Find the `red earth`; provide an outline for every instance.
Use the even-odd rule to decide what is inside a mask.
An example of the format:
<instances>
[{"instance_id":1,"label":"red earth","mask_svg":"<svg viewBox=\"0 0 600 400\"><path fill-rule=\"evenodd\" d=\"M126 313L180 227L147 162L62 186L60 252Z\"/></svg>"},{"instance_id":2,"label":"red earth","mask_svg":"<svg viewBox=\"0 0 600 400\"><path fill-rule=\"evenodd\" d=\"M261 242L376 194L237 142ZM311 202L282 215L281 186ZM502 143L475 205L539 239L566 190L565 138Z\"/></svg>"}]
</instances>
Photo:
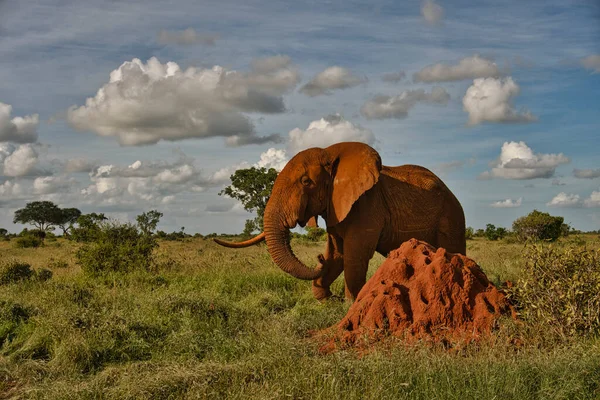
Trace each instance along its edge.
<instances>
[{"instance_id":1,"label":"red earth","mask_svg":"<svg viewBox=\"0 0 600 400\"><path fill-rule=\"evenodd\" d=\"M379 340L388 336L400 337L408 340L421 339L450 342L476 339L491 332L501 315L516 315L506 296L491 283L482 270L472 259L460 254L450 253L442 248L436 249L424 241L412 239L402 244L400 248L391 252L386 260L361 290L356 300L340 323L321 332L331 339L321 350L327 352L343 347Z\"/></svg>"}]
</instances>

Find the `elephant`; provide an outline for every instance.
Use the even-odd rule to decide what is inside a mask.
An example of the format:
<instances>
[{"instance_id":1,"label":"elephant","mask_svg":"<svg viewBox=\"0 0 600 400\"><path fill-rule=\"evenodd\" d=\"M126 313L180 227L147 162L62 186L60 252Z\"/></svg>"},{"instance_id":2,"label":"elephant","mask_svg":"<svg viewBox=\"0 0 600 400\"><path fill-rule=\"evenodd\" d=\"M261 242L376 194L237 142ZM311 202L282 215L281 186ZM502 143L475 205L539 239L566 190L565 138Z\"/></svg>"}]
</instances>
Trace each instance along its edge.
<instances>
[{"instance_id":1,"label":"elephant","mask_svg":"<svg viewBox=\"0 0 600 400\"><path fill-rule=\"evenodd\" d=\"M465 219L461 204L447 186L430 170L416 165L384 166L377 151L367 144L356 142L342 142L323 148L311 148L300 152L291 159L276 178L271 195L264 212L264 229L261 234L245 242L233 243L215 239L217 243L229 247L246 247L265 240L272 259L282 270L299 279L312 280L312 292L316 299L323 300L331 296L330 284L344 271L346 299L354 300L365 283L369 261L376 251L385 256L411 238L422 240L453 253L466 254ZM327 243L325 253L318 256L318 265L311 269L297 259L290 246L289 231L296 226L315 225L318 215L325 221L327 228Z\"/></svg>"}]
</instances>

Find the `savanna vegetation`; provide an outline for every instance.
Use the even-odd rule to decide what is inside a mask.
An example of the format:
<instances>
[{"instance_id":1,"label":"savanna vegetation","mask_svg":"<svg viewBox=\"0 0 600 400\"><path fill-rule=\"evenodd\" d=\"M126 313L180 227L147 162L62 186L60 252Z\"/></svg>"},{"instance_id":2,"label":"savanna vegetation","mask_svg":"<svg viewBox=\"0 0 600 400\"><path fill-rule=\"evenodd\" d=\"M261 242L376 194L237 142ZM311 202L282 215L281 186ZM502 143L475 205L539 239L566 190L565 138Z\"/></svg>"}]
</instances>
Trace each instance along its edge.
<instances>
[{"instance_id":1,"label":"savanna vegetation","mask_svg":"<svg viewBox=\"0 0 600 400\"><path fill-rule=\"evenodd\" d=\"M287 276L273 264L263 245L236 251L220 247L203 237L167 241L150 234L157 214L147 214L134 225L101 220L85 242L60 238L37 248L17 248L7 241L0 243L0 392L3 397L67 399L98 398L114 399L221 398L337 398L358 399L413 398L417 399L476 398L599 398L600 390L599 256L600 240L597 235L572 235L550 244L525 244L479 238L468 241L468 252L496 284L512 280L510 292L523 318L519 323L504 319L492 338L451 348L425 343L406 345L391 338L367 352L346 349L325 356L319 352L320 343L311 337L311 332L333 325L342 318L350 304L340 301L318 302L311 297L310 283ZM296 237L291 241L302 261L312 263L323 248L318 240ZM384 259L379 255L371 261L370 275ZM343 295L343 281L338 279L332 289L339 295Z\"/></svg>"},{"instance_id":2,"label":"savanna vegetation","mask_svg":"<svg viewBox=\"0 0 600 400\"><path fill-rule=\"evenodd\" d=\"M154 210L139 215L134 224L109 220L102 214L82 214L51 207L46 219L28 219L35 229L16 235L1 230L0 251L0 398L89 399L256 398L343 399L600 399L600 236L596 233L582 234L564 226L564 220L536 211L514 222L512 231L489 224L485 229L467 229L467 254L479 263L493 283L505 289L520 314L520 320L502 319L493 335L477 342L446 345L421 342L409 345L391 337L367 350L342 349L326 356L318 350L322 344L311 333L338 323L351 304L334 299L321 304L312 297L309 283L288 276L273 264L263 244L237 251L218 246L209 239L217 234L192 236L182 230L171 233L156 231L162 213ZM292 233L292 247L302 261L313 265L326 237L324 229L310 228L307 234ZM333 292L343 298L343 276L332 285ZM378 255L370 263L369 277L384 259ZM18 241L38 239L37 246L21 246ZM63 237L55 237L50 228L63 227ZM264 199L263 185L252 190Z\"/></svg>"}]
</instances>

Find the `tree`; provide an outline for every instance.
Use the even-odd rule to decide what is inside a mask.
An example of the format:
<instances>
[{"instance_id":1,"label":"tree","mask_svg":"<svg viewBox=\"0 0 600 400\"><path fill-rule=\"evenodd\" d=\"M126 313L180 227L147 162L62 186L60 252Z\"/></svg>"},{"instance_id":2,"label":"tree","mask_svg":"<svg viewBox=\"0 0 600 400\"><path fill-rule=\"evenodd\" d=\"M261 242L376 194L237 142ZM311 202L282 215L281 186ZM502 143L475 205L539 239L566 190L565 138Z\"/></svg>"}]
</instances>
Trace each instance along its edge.
<instances>
[{"instance_id":1,"label":"tree","mask_svg":"<svg viewBox=\"0 0 600 400\"><path fill-rule=\"evenodd\" d=\"M274 168L267 169L263 167L260 168L253 167L246 169L240 169L230 176L231 184L222 190L218 195L226 195L241 202L245 209L250 212L256 211L258 216L254 221L259 230L263 230L263 223L264 211L272 190L274 182L278 173Z\"/></svg>"},{"instance_id":2,"label":"tree","mask_svg":"<svg viewBox=\"0 0 600 400\"><path fill-rule=\"evenodd\" d=\"M97 237L100 230L100 222L107 220L107 217L102 213L99 214L95 213L88 214L84 214L78 217L77 222L78 227L71 229L71 238L78 242L89 242L93 240Z\"/></svg>"},{"instance_id":3,"label":"tree","mask_svg":"<svg viewBox=\"0 0 600 400\"><path fill-rule=\"evenodd\" d=\"M495 225L491 224L487 224L484 232L486 239L493 241L498 240L504 238L507 234L508 233L506 229L507 228L500 227L496 228Z\"/></svg>"},{"instance_id":4,"label":"tree","mask_svg":"<svg viewBox=\"0 0 600 400\"><path fill-rule=\"evenodd\" d=\"M513 230L520 240L525 240L529 239L536 240L543 240L554 241L563 234L568 234L569 228L568 224L564 224L564 218L552 216L548 213L538 211L537 209L527 215L519 218L513 222Z\"/></svg>"},{"instance_id":5,"label":"tree","mask_svg":"<svg viewBox=\"0 0 600 400\"><path fill-rule=\"evenodd\" d=\"M156 228L158 223L163 215L164 214L156 210L151 210L141 214L136 217L136 220L140 229L144 234L149 235L153 233ZM184 228L182 226L182 233Z\"/></svg>"},{"instance_id":6,"label":"tree","mask_svg":"<svg viewBox=\"0 0 600 400\"><path fill-rule=\"evenodd\" d=\"M51 229L55 225L57 220L59 220L61 209L52 202L48 201L34 201L36 202L27 203L25 208L20 209L15 212L13 223L30 224L34 226L39 230L45 232Z\"/></svg>"},{"instance_id":7,"label":"tree","mask_svg":"<svg viewBox=\"0 0 600 400\"><path fill-rule=\"evenodd\" d=\"M74 223L76 223L78 219L82 214L80 210L76 208L64 208L60 209L56 216L55 224L63 230L63 234L65 237L69 237L69 232L72 228Z\"/></svg>"}]
</instances>

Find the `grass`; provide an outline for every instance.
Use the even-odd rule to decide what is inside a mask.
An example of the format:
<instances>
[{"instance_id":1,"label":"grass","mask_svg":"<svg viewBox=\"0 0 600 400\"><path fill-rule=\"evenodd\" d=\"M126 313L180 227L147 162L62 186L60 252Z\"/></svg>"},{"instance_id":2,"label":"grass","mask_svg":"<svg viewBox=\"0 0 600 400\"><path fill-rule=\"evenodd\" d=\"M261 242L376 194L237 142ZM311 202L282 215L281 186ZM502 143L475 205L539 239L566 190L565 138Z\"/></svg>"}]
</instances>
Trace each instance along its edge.
<instances>
[{"instance_id":1,"label":"grass","mask_svg":"<svg viewBox=\"0 0 600 400\"><path fill-rule=\"evenodd\" d=\"M15 259L30 264L35 271L46 267L54 273L49 281L24 280L0 286L0 398L88 399L153 399L192 398L399 399L594 399L600 397L600 339L592 337L561 340L545 336L544 330L504 321L495 336L486 342L449 351L432 345L405 345L399 342L384 343L365 355L350 349L323 356L318 350L320 344L310 337L310 332L336 324L344 315L350 304L336 301L320 304L311 297L310 283L294 279L275 267L263 246L237 250L225 249L203 239L161 242L157 252L158 269L154 273L138 271L89 277L75 263L76 244L61 239L39 249L17 249L8 242L0 242L0 262ZM468 255L477 261L494 282L519 279L523 245L477 240L468 242ZM313 266L324 246L297 242L292 245L300 259ZM599 237L584 237L587 247L600 248ZM332 291L343 296L343 280L338 278ZM370 275L384 259L378 255L371 262ZM524 339L518 348L510 343L515 337Z\"/></svg>"}]
</instances>

